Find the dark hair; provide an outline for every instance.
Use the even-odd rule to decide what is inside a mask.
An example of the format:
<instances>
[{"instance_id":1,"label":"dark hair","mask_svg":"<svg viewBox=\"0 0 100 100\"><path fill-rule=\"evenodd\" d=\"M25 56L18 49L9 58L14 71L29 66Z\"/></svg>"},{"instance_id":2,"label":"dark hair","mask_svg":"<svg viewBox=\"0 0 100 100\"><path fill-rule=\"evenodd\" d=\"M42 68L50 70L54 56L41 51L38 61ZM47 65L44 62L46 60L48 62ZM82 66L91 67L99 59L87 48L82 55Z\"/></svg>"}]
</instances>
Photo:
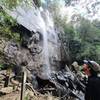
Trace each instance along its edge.
<instances>
[{"instance_id":1,"label":"dark hair","mask_svg":"<svg viewBox=\"0 0 100 100\"><path fill-rule=\"evenodd\" d=\"M87 64L90 69L91 75L93 76L97 76L97 72L95 71L94 71L93 67L94 67L92 63L88 60L86 60L85 59L84 64Z\"/></svg>"},{"instance_id":2,"label":"dark hair","mask_svg":"<svg viewBox=\"0 0 100 100\"><path fill-rule=\"evenodd\" d=\"M90 70L92 76L97 76L97 72L95 71L90 67L89 66Z\"/></svg>"}]
</instances>

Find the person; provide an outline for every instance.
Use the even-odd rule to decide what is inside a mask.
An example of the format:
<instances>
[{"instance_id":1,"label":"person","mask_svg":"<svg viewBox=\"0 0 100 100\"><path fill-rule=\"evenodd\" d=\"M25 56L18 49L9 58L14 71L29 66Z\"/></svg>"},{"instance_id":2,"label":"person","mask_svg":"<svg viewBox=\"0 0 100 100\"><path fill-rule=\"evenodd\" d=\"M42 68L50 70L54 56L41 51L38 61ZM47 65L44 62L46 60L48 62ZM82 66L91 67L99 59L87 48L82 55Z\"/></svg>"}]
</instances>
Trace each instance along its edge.
<instances>
[{"instance_id":1,"label":"person","mask_svg":"<svg viewBox=\"0 0 100 100\"><path fill-rule=\"evenodd\" d=\"M81 66L79 66L78 62L74 61L72 64L73 69L74 71L73 72L75 73L77 78L81 81L82 81L85 76L82 72L81 70Z\"/></svg>"},{"instance_id":2,"label":"person","mask_svg":"<svg viewBox=\"0 0 100 100\"><path fill-rule=\"evenodd\" d=\"M84 60L83 69L84 73L88 76L88 81L86 85L85 98L85 100L100 100L100 73L99 75L100 71L100 66L97 62L93 61Z\"/></svg>"}]
</instances>

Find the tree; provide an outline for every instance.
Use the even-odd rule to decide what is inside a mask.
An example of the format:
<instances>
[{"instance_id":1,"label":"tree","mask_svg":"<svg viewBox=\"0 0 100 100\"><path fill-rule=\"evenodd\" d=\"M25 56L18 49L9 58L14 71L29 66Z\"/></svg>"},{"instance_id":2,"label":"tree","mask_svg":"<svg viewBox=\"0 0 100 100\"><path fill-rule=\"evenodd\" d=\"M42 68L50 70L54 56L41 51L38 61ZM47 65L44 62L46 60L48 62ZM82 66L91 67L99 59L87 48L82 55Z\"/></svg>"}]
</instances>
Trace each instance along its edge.
<instances>
[{"instance_id":1,"label":"tree","mask_svg":"<svg viewBox=\"0 0 100 100\"><path fill-rule=\"evenodd\" d=\"M99 62L99 58L100 59L98 55L99 53L99 49L97 48L100 48L100 40L99 42L100 34L100 29L96 26L98 26L98 23L95 23L99 21L94 22L96 21L92 22L88 21L90 20L83 19L80 21L80 25L77 29L78 34L79 32L79 36L81 40L81 44L80 55L80 59L88 59L95 60Z\"/></svg>"}]
</instances>

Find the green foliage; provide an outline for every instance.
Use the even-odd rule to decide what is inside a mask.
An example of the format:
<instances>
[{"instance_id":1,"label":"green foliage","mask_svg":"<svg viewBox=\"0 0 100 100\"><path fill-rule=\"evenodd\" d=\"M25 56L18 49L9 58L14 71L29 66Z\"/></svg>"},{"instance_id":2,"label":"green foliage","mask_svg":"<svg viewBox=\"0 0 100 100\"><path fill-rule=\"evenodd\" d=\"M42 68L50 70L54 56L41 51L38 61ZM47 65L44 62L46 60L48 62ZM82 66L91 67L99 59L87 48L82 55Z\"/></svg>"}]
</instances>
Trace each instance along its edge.
<instances>
[{"instance_id":1,"label":"green foliage","mask_svg":"<svg viewBox=\"0 0 100 100\"><path fill-rule=\"evenodd\" d=\"M84 41L88 41L93 42L94 39L99 39L100 35L100 30L94 26L93 25L89 20L83 19L82 19L80 23L80 25L78 29L78 31L80 34L80 38Z\"/></svg>"},{"instance_id":2,"label":"green foliage","mask_svg":"<svg viewBox=\"0 0 100 100\"><path fill-rule=\"evenodd\" d=\"M29 95L27 94L24 99L25 100L29 100Z\"/></svg>"},{"instance_id":3,"label":"green foliage","mask_svg":"<svg viewBox=\"0 0 100 100\"><path fill-rule=\"evenodd\" d=\"M94 22L90 22L89 20L83 19L80 21L80 26L78 28L77 32L79 33L79 37L81 40L81 44L80 55L79 59L89 59L94 60L98 62L100 61L100 57L99 54L100 50L99 52L100 48L100 31L99 27L96 26L99 26L99 21L96 20L95 24Z\"/></svg>"},{"instance_id":4,"label":"green foliage","mask_svg":"<svg viewBox=\"0 0 100 100\"><path fill-rule=\"evenodd\" d=\"M96 20L95 19L92 23L96 28L100 29L100 21Z\"/></svg>"},{"instance_id":5,"label":"green foliage","mask_svg":"<svg viewBox=\"0 0 100 100\"><path fill-rule=\"evenodd\" d=\"M33 0L36 6L39 7L42 5L41 0Z\"/></svg>"},{"instance_id":6,"label":"green foliage","mask_svg":"<svg viewBox=\"0 0 100 100\"><path fill-rule=\"evenodd\" d=\"M21 0L1 0L0 3L1 4L7 8L11 9L14 8L19 4L21 4L19 3L23 1Z\"/></svg>"},{"instance_id":7,"label":"green foliage","mask_svg":"<svg viewBox=\"0 0 100 100\"><path fill-rule=\"evenodd\" d=\"M0 64L0 71L3 67L3 64Z\"/></svg>"},{"instance_id":8,"label":"green foliage","mask_svg":"<svg viewBox=\"0 0 100 100\"><path fill-rule=\"evenodd\" d=\"M66 50L68 54L69 56L70 54L70 57L71 61L80 60L78 61L85 59L96 60L94 61L100 62L100 22L96 20L97 21L90 22L89 20L82 18L81 17L80 25L77 26L75 30L73 27L74 26L69 23L66 23L67 19L67 17L66 16L62 18L59 14L60 13L57 13L59 11L55 9L57 8L54 9L56 13L55 13L54 18L54 19L56 26L60 28L62 39L64 44L66 44L65 47L66 45ZM57 6L59 9L58 5Z\"/></svg>"},{"instance_id":9,"label":"green foliage","mask_svg":"<svg viewBox=\"0 0 100 100\"><path fill-rule=\"evenodd\" d=\"M43 4L41 4L41 0L0 0L0 4L1 4L6 8L12 10L13 8L17 8L15 7L19 5L23 2L27 4L25 5L32 5L33 6L32 2L34 1L34 4L38 7L39 7Z\"/></svg>"},{"instance_id":10,"label":"green foliage","mask_svg":"<svg viewBox=\"0 0 100 100\"><path fill-rule=\"evenodd\" d=\"M64 25L64 32L67 40L69 41L73 39L74 39L75 35L75 33L74 29L71 25L67 24L66 23L66 28Z\"/></svg>"},{"instance_id":11,"label":"green foliage","mask_svg":"<svg viewBox=\"0 0 100 100\"><path fill-rule=\"evenodd\" d=\"M8 39L12 39L18 41L20 40L20 35L17 33L12 31L12 27L15 26L17 26L17 24L15 20L14 20L9 16L2 10L1 12L0 10L0 17L1 15L0 20L0 36L3 37L4 37Z\"/></svg>"},{"instance_id":12,"label":"green foliage","mask_svg":"<svg viewBox=\"0 0 100 100\"><path fill-rule=\"evenodd\" d=\"M80 59L80 55L79 57L80 53L81 45L80 41L72 39L71 41L70 39L69 46L70 55L72 60L76 60Z\"/></svg>"},{"instance_id":13,"label":"green foliage","mask_svg":"<svg viewBox=\"0 0 100 100\"><path fill-rule=\"evenodd\" d=\"M66 6L70 6L72 1L74 0L64 0L66 5Z\"/></svg>"},{"instance_id":14,"label":"green foliage","mask_svg":"<svg viewBox=\"0 0 100 100\"><path fill-rule=\"evenodd\" d=\"M67 54L68 52L72 61L74 60L87 59L95 60L99 62L100 60L100 21L96 20L95 20L92 22L83 18L82 17L79 26L75 29L72 27L74 26L70 24L72 23L66 23L67 21L67 17L66 15L62 17L60 13L59 14L61 5L60 2L61 0L55 0L49 1L51 0L46 0L48 4L47 4L49 8L48 8L52 13L54 20L54 22L57 28L60 29L61 35L62 35L62 39L66 47ZM9 39L13 39L19 42L20 38L19 32L15 32L11 29L14 27L17 27L18 25L15 20L14 20L9 16L2 10L0 12L0 36ZM28 0L2 0L0 2L0 4L3 4L6 8L10 8L11 9L15 7L23 1L27 2L28 4ZM36 6L39 7L41 6L41 0L33 0ZM66 5L70 5L72 0L62 0L64 1L65 1ZM30 1L32 0L29 0Z\"/></svg>"},{"instance_id":15,"label":"green foliage","mask_svg":"<svg viewBox=\"0 0 100 100\"><path fill-rule=\"evenodd\" d=\"M60 8L60 4L58 0L55 0L51 2L49 0L49 4L47 1L48 4L47 5L50 12L51 12L54 19L56 25L59 24L59 20L61 23L61 18L59 14ZM57 23L57 21L58 21L58 22Z\"/></svg>"}]
</instances>

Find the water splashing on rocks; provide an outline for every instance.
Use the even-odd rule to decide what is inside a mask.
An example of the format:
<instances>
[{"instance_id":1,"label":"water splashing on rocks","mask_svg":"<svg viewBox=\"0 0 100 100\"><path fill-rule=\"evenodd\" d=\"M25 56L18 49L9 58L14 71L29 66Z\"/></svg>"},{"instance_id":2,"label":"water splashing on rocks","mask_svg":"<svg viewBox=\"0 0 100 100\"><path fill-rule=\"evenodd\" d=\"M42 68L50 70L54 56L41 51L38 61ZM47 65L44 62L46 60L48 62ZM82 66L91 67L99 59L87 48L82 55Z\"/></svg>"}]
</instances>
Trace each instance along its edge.
<instances>
[{"instance_id":1,"label":"water splashing on rocks","mask_svg":"<svg viewBox=\"0 0 100 100\"><path fill-rule=\"evenodd\" d=\"M39 47L42 42L42 54L41 52L42 57L39 57L43 59L41 61L37 61L38 63L41 62L40 65L42 64L42 70L44 75L49 76L51 72L50 63L50 57L54 56L54 54L57 58L57 56L55 48L57 49L57 46L53 47L49 45L52 45L48 42L51 41L52 41L53 44L57 44L57 37L54 26L53 20L48 10L44 9L40 8L42 9L37 9L33 6L30 7L24 4L20 4L22 5L15 7L17 8L12 11L6 9L6 12L10 15L15 19L16 19L19 24L23 26L29 31L30 31L31 34L30 37L28 33L26 33L26 37L25 36L25 33L24 36L26 38L26 39L26 43L27 47L32 53L33 58L36 58L33 56L37 54L34 54L34 52L37 53L34 51L37 51L37 46ZM37 43L35 43L34 38L34 33L38 33L37 32L39 33L39 37L38 37L39 39ZM27 65L30 65L30 62L31 61L32 61L31 65L34 66L34 60L31 60L29 61L27 61ZM41 35L43 40L41 42L40 38L40 34Z\"/></svg>"}]
</instances>

